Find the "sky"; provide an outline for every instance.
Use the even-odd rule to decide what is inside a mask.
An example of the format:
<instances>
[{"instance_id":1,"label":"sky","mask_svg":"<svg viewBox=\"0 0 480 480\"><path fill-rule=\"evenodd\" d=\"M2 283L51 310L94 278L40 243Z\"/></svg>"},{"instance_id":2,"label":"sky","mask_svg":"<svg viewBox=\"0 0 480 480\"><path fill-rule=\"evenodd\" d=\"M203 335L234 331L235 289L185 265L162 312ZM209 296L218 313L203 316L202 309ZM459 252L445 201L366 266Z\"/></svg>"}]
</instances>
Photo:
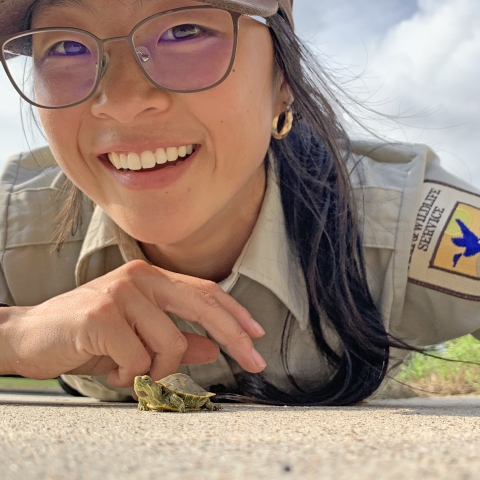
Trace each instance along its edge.
<instances>
[{"instance_id":1,"label":"sky","mask_svg":"<svg viewBox=\"0 0 480 480\"><path fill-rule=\"evenodd\" d=\"M480 187L480 159L477 153L480 143L480 0L295 0L295 17L297 33L314 50L323 66L362 107L346 100L347 107L369 127L385 139L428 144L436 151L445 167L454 174ZM10 155L34 145L42 144L42 140L25 140L21 126L19 97L8 82L4 73L0 71L0 165ZM367 136L367 132L355 128L351 135L357 139ZM397 117L395 121L386 119L375 112Z\"/></svg>"}]
</instances>

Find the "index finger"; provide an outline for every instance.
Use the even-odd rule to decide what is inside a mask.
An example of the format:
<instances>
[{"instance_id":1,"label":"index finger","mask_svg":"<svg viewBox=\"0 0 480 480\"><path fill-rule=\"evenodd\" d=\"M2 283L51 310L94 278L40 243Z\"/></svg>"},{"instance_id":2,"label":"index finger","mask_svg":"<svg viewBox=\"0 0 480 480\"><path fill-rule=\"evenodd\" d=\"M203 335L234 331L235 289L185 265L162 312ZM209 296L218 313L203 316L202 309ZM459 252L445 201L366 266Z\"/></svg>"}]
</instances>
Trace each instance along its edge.
<instances>
[{"instance_id":1,"label":"index finger","mask_svg":"<svg viewBox=\"0 0 480 480\"><path fill-rule=\"evenodd\" d=\"M256 350L249 334L242 328L241 324L220 302L217 297L208 292L197 288L180 280L176 280L168 275L163 275L159 278L165 280L160 282L160 286L156 288L157 282L148 282L148 287L158 307L162 310L176 315L185 320L198 323L209 332L216 341L226 347L231 356L246 370L252 373L258 373L264 370L266 362Z\"/></svg>"},{"instance_id":2,"label":"index finger","mask_svg":"<svg viewBox=\"0 0 480 480\"><path fill-rule=\"evenodd\" d=\"M215 282L168 271L168 275L170 277L175 278L199 289L207 292L214 296L223 307L226 310L236 319L241 327L248 333L251 338L260 338L264 336L266 332L260 324L254 320L250 312L231 296L227 293ZM165 272L167 272L158 267L154 267Z\"/></svg>"}]
</instances>

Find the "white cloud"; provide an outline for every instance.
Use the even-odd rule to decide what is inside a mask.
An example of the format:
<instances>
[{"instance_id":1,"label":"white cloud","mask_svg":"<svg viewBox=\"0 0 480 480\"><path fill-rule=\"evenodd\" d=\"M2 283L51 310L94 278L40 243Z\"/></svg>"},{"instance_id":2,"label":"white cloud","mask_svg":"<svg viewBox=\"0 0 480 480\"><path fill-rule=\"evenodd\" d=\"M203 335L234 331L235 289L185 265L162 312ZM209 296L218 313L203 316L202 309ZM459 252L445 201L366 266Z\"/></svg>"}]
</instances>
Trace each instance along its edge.
<instances>
[{"instance_id":1,"label":"white cloud","mask_svg":"<svg viewBox=\"0 0 480 480\"><path fill-rule=\"evenodd\" d=\"M417 0L300 0L295 5L295 19L298 31L305 37L309 39L315 39L335 48L355 49L357 45L361 45L363 39L367 40L375 37L384 35L389 28L405 18L409 18L417 9Z\"/></svg>"},{"instance_id":2,"label":"white cloud","mask_svg":"<svg viewBox=\"0 0 480 480\"><path fill-rule=\"evenodd\" d=\"M399 17L395 23L391 17L385 18L386 30L378 17L374 16L375 30L367 31L365 20L369 12L363 15L358 11L358 21L353 23L347 14L345 22L351 26L357 25L346 34L349 40L332 41L333 29L317 34L316 41L321 49L329 54L337 47L336 61L352 66L354 71L360 72L366 67L366 73L349 87L358 92L363 92L360 98L383 104L376 108L385 113L396 114L402 111L412 113L430 110L430 115L411 119L407 123L421 127L404 126L396 129L385 130L378 122L371 120L371 125L398 140L427 143L437 151L446 167L456 174L480 187L480 163L477 159L477 152L480 146L480 2L476 0L420 0L416 9L396 10ZM350 9L343 9L343 13L356 14ZM335 17L342 17L339 9Z\"/></svg>"},{"instance_id":3,"label":"white cloud","mask_svg":"<svg viewBox=\"0 0 480 480\"><path fill-rule=\"evenodd\" d=\"M450 169L468 180L471 173L473 183L480 186L480 163L477 159L477 152L480 145L480 21L480 2L476 0L420 0L418 12L410 19L402 22L390 30L375 54L372 69L379 72L380 76L387 79L381 95L401 98L402 109L439 108L434 114L418 122L429 128L440 129L425 131L420 139L437 149ZM407 135L417 135L418 131L407 129Z\"/></svg>"}]
</instances>

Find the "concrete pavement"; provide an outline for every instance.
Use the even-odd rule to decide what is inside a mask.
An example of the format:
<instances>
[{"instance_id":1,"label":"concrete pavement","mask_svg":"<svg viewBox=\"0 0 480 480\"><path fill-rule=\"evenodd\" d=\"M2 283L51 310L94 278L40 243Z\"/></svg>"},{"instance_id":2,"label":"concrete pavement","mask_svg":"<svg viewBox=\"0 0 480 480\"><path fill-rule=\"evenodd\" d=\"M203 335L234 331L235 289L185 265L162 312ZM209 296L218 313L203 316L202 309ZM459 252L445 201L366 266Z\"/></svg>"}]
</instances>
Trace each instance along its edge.
<instances>
[{"instance_id":1,"label":"concrete pavement","mask_svg":"<svg viewBox=\"0 0 480 480\"><path fill-rule=\"evenodd\" d=\"M226 404L224 411L181 414L173 413L139 412L135 404L107 403L57 394L0 393L0 479L102 479L204 479L212 480L269 479L350 479L449 479L480 480L480 397L454 397L442 399L414 399L377 401L357 407L339 408L292 408Z\"/></svg>"}]
</instances>

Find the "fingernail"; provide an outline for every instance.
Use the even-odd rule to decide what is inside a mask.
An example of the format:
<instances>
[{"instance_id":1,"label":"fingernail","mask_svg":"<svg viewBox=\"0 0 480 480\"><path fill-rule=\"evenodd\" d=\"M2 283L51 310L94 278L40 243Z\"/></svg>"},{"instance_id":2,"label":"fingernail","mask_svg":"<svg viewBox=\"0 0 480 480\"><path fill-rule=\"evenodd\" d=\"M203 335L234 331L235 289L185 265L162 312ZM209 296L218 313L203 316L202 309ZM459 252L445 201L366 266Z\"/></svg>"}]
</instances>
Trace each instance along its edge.
<instances>
[{"instance_id":1,"label":"fingernail","mask_svg":"<svg viewBox=\"0 0 480 480\"><path fill-rule=\"evenodd\" d=\"M264 369L266 366L267 365L264 359L263 358L256 349L253 349L252 354L252 356L255 362L259 368Z\"/></svg>"},{"instance_id":2,"label":"fingernail","mask_svg":"<svg viewBox=\"0 0 480 480\"><path fill-rule=\"evenodd\" d=\"M259 323L252 319L252 326L256 333L257 333L262 336L266 334L265 330L263 328Z\"/></svg>"}]
</instances>

